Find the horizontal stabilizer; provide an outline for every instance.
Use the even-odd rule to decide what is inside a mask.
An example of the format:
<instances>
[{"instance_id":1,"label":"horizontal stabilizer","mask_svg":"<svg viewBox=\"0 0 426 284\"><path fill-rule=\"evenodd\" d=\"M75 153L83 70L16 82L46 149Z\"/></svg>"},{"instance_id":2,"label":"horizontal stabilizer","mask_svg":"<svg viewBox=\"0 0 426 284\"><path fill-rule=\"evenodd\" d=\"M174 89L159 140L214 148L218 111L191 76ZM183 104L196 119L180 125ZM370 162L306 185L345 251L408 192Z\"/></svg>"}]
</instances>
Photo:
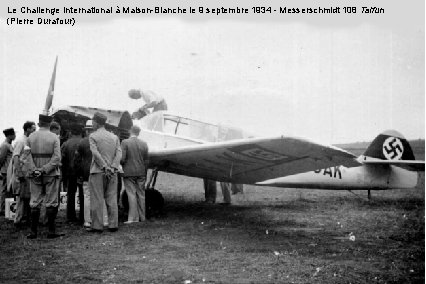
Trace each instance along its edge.
<instances>
[{"instance_id":1,"label":"horizontal stabilizer","mask_svg":"<svg viewBox=\"0 0 426 284\"><path fill-rule=\"evenodd\" d=\"M415 160L366 160L362 163L369 165L378 165L387 166L391 165L400 167L408 170L415 171L425 171L425 161Z\"/></svg>"}]
</instances>

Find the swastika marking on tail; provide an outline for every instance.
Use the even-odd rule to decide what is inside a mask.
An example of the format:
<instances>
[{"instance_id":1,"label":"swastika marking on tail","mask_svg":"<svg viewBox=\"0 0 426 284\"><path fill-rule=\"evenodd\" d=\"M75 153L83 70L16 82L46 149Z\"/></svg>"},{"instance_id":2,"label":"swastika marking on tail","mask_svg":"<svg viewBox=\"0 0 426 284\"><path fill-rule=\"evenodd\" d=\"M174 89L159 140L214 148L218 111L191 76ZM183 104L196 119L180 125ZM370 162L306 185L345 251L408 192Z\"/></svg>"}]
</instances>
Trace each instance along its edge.
<instances>
[{"instance_id":1,"label":"swastika marking on tail","mask_svg":"<svg viewBox=\"0 0 426 284\"><path fill-rule=\"evenodd\" d=\"M402 157L404 150L402 143L398 138L393 137L389 137L384 141L383 146L383 153L387 160L398 160Z\"/></svg>"}]
</instances>

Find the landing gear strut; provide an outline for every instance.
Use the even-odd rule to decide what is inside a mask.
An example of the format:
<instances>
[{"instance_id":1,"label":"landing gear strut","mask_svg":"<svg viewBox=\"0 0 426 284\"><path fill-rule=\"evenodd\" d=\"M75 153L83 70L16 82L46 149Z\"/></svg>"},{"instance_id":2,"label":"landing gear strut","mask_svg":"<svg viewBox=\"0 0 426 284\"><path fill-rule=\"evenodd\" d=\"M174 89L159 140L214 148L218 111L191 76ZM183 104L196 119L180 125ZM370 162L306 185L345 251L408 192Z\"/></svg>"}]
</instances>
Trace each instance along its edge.
<instances>
[{"instance_id":1,"label":"landing gear strut","mask_svg":"<svg viewBox=\"0 0 426 284\"><path fill-rule=\"evenodd\" d=\"M156 168L154 169L153 169L151 174L150 179L148 183L146 188L149 189L154 189L156 181L158 174L158 169Z\"/></svg>"},{"instance_id":2,"label":"landing gear strut","mask_svg":"<svg viewBox=\"0 0 426 284\"><path fill-rule=\"evenodd\" d=\"M147 218L149 219L153 217L158 217L162 215L163 215L164 199L161 193L153 187L155 186L158 174L158 169L153 169L148 184L147 182L145 193L146 215Z\"/></svg>"},{"instance_id":3,"label":"landing gear strut","mask_svg":"<svg viewBox=\"0 0 426 284\"><path fill-rule=\"evenodd\" d=\"M369 188L368 193L368 200L371 200L371 191Z\"/></svg>"}]
</instances>

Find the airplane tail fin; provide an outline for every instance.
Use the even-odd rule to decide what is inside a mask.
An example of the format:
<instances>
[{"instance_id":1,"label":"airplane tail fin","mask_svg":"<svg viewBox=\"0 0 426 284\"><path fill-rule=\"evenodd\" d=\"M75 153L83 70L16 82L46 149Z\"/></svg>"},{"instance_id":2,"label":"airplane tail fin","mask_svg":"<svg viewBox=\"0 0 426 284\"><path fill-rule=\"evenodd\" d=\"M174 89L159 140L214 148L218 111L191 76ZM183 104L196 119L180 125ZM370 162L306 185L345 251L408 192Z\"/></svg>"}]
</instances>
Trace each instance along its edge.
<instances>
[{"instance_id":1,"label":"airplane tail fin","mask_svg":"<svg viewBox=\"0 0 426 284\"><path fill-rule=\"evenodd\" d=\"M425 161L415 160L414 154L410 145L403 135L396 131L392 130L387 130L376 137L364 153L362 157L362 163L370 165L383 166L391 166L391 165L403 168L412 171L425 171Z\"/></svg>"},{"instance_id":2,"label":"airplane tail fin","mask_svg":"<svg viewBox=\"0 0 426 284\"><path fill-rule=\"evenodd\" d=\"M415 158L411 146L402 134L394 130L387 130L378 135L369 146L363 155L369 157L384 160L415 160Z\"/></svg>"}]
</instances>

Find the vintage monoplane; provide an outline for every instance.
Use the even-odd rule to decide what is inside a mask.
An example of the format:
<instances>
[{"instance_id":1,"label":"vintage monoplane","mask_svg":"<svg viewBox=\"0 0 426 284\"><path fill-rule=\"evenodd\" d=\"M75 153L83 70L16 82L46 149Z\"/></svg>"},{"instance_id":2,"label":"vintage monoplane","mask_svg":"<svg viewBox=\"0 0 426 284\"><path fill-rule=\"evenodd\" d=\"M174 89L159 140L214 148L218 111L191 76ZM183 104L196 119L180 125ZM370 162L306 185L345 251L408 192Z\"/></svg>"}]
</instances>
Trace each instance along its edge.
<instances>
[{"instance_id":1,"label":"vintage monoplane","mask_svg":"<svg viewBox=\"0 0 426 284\"><path fill-rule=\"evenodd\" d=\"M415 160L413 152L407 140L397 131L386 131L377 136L362 156L357 157L353 154L337 147L319 144L302 138L286 136L269 137L265 138L253 137L238 128L208 123L172 114L166 111L153 112L138 120L132 120L129 112L77 106L62 107L49 112L52 102L56 68L56 62L44 112L49 114L66 129L72 124L82 125L98 111L103 113L108 117L107 128L115 133L122 139L128 137L128 131L133 124L139 125L142 129L140 136L149 145L149 167L155 170L154 175L161 171L206 179L242 184L251 184L261 186L347 190L369 190L380 190L398 188L413 188L417 185L418 175L417 171L424 171L424 161ZM150 186L155 186L155 179Z\"/></svg>"}]
</instances>

